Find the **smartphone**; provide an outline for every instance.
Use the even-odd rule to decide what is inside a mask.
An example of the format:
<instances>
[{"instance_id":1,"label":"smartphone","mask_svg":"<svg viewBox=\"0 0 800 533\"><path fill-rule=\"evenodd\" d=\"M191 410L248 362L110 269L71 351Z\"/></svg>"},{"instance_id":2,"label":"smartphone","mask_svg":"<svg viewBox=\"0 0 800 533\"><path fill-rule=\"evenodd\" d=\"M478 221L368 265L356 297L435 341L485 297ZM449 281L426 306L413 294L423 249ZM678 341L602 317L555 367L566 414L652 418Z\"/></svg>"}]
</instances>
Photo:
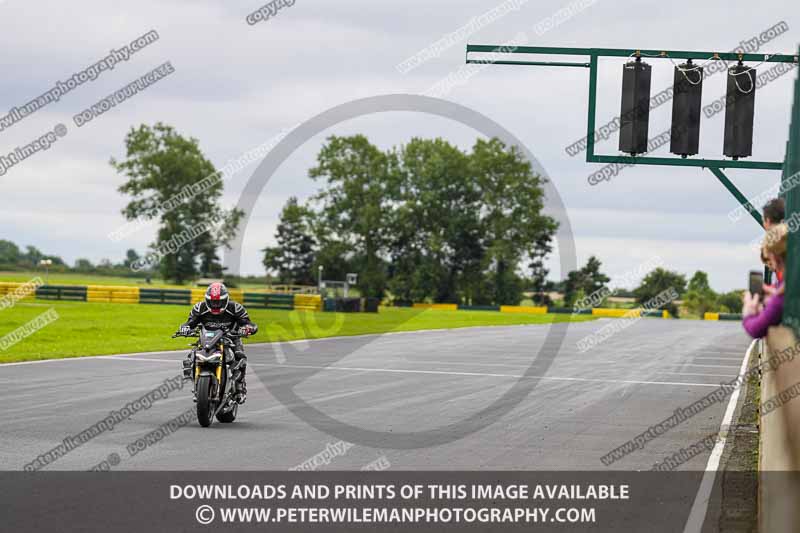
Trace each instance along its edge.
<instances>
[{"instance_id":1,"label":"smartphone","mask_svg":"<svg viewBox=\"0 0 800 533\"><path fill-rule=\"evenodd\" d=\"M764 295L764 288L763 290L764 281L763 272L759 271L749 271L749 292L754 295L759 293L761 301L763 301Z\"/></svg>"}]
</instances>

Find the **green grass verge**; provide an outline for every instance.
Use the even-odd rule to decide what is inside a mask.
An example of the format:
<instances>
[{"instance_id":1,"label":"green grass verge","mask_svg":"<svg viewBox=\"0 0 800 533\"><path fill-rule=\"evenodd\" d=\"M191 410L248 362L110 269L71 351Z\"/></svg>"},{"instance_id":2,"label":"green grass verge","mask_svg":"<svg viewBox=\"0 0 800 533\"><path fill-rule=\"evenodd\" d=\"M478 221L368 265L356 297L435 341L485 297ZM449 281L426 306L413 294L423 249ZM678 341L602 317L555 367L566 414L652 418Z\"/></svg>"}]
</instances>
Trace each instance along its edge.
<instances>
[{"instance_id":1,"label":"green grass verge","mask_svg":"<svg viewBox=\"0 0 800 533\"><path fill-rule=\"evenodd\" d=\"M0 363L81 356L184 349L187 339L170 339L171 335L186 318L190 310L189 306L38 301L29 303L19 303L12 308L0 311L0 339L53 307L59 315L58 319L0 352ZM251 309L250 314L253 321L260 325L260 333L246 342L265 342L429 329L444 329L479 326L530 324L544 324L556 322L593 320L592 316L578 315L543 315L472 311L444 311L403 308L382 308L379 314L351 314Z\"/></svg>"}]
</instances>

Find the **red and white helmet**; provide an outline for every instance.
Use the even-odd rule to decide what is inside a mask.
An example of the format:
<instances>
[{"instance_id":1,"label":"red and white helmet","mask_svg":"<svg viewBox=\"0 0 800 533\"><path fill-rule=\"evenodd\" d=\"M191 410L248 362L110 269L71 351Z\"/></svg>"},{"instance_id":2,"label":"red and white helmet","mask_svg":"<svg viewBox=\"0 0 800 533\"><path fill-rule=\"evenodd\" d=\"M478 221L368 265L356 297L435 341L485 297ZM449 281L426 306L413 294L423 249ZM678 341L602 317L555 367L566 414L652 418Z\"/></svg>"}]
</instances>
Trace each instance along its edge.
<instances>
[{"instance_id":1,"label":"red and white helmet","mask_svg":"<svg viewBox=\"0 0 800 533\"><path fill-rule=\"evenodd\" d=\"M205 303L212 314L221 314L227 306L229 299L229 294L227 289L223 283L215 282L210 284L205 294Z\"/></svg>"}]
</instances>

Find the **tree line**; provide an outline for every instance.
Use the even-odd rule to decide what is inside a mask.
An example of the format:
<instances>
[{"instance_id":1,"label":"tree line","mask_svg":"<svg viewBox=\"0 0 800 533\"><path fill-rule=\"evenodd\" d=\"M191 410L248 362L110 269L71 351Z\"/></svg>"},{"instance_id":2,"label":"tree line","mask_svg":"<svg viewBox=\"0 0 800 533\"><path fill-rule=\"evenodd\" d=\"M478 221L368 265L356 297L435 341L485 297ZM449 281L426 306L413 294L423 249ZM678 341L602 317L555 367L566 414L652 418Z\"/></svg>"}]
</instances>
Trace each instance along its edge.
<instances>
[{"instance_id":1,"label":"tree line","mask_svg":"<svg viewBox=\"0 0 800 533\"><path fill-rule=\"evenodd\" d=\"M145 277L147 273L136 273L131 270L131 265L139 259L138 253L133 249L128 249L125 258L115 264L109 259L102 259L96 264L85 258L77 258L72 266L68 265L61 257L40 251L37 247L30 245L25 246L24 250L12 241L6 240L0 240L0 270L19 271L34 270L39 267L40 261L45 260L50 260L52 264L47 268L54 272L66 272L135 277Z\"/></svg>"},{"instance_id":2,"label":"tree line","mask_svg":"<svg viewBox=\"0 0 800 533\"><path fill-rule=\"evenodd\" d=\"M655 300L658 295L673 289L679 296L683 307L690 313L701 317L707 312L718 312L739 313L742 306L742 290L735 290L724 293L716 293L710 286L707 272L696 271L688 282L683 274L659 267L647 273L637 287L631 291L609 287L610 278L601 271L601 262L593 255L583 267L569 273L563 282L548 284L548 289L563 292L563 302L558 302L566 307L580 307L582 302L591 302L593 307L602 307L610 305L608 299L612 296L634 297L637 305L642 306ZM677 300L658 304L656 308L666 310L676 317L681 313ZM596 300L590 297L598 294Z\"/></svg>"},{"instance_id":3,"label":"tree line","mask_svg":"<svg viewBox=\"0 0 800 533\"><path fill-rule=\"evenodd\" d=\"M464 151L442 139L413 139L403 146L381 150L362 135L328 137L308 175L321 184L320 190L303 204L292 196L283 208L275 237L276 245L264 249L263 266L285 283L314 284L318 266L323 266L326 279L344 280L347 272L358 272L361 295L410 302L429 301L474 304L519 304L525 290L543 288L547 272L544 265L558 223L542 212L544 203L543 178L537 175L516 147L509 147L497 139L478 139L469 151Z\"/></svg>"},{"instance_id":4,"label":"tree line","mask_svg":"<svg viewBox=\"0 0 800 533\"><path fill-rule=\"evenodd\" d=\"M273 245L264 249L265 282L313 285L321 265L326 279L343 280L348 272L358 273L360 294L402 302L429 301L447 303L515 305L530 295L536 303L573 307L591 295L600 295L604 305L610 295L633 296L641 306L668 288L676 289L688 311L700 315L709 311L737 312L741 306L741 290L718 294L710 288L707 274L698 270L689 281L679 273L656 267L634 290L607 287L610 280L596 256L558 282L547 281L546 261L558 223L543 213L545 179L535 174L518 149L495 139L478 139L467 152L441 139L412 138L406 145L381 150L362 135L328 137L308 174L321 188L304 203L291 196L283 207ZM43 253L32 245L23 250L10 240L0 240L0 270L34 270L42 259L51 259L53 271L148 277L157 275L178 284L204 277L224 277L217 251L230 245L244 213L221 207L223 182L213 164L204 156L196 139L184 137L168 124L133 127L125 137L125 159L111 159L111 166L126 178L118 190L130 198L122 213L130 221L157 219L159 226L151 249L156 249L189 227L214 225L217 230L200 235L173 254L165 254L151 270L135 272L130 268L141 256L131 248L118 264L104 258L97 264L79 258L71 268L60 257ZM200 183L209 184L195 196L184 194ZM677 304L670 302L661 306L677 316ZM551 302L547 293L563 293L562 301ZM224 276L232 282L243 278Z\"/></svg>"}]
</instances>

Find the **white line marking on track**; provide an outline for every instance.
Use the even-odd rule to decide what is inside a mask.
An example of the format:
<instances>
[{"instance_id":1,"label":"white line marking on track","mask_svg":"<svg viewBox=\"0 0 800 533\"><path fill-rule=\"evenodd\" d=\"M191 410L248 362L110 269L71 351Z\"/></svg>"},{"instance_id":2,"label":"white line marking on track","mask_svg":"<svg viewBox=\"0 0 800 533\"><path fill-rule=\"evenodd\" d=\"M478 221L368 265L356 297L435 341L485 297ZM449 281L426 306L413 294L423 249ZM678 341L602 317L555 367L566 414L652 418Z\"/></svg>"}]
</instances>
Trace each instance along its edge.
<instances>
[{"instance_id":1,"label":"white line marking on track","mask_svg":"<svg viewBox=\"0 0 800 533\"><path fill-rule=\"evenodd\" d=\"M50 363L56 361L64 361L62 362L84 359L91 359L88 357L81 358L73 358L53 359L49 359L32 361L5 363L0 364L0 368L13 366L30 365L37 364ZM92 358L96 357L91 357Z\"/></svg>"},{"instance_id":2,"label":"white line marking on track","mask_svg":"<svg viewBox=\"0 0 800 533\"><path fill-rule=\"evenodd\" d=\"M326 341L336 341L369 337L381 337L422 333L457 333L461 330L468 330L489 329L491 333L502 334L501 329L506 328L535 328L553 323L545 323L514 324L494 325L470 326L455 328L425 329L419 330L397 331L370 334L335 336L276 342L258 342L248 343L252 346L264 346ZM112 354L75 357L67 357L8 363L0 363L0 370L4 367L70 361L83 361L107 357L126 357L143 355L166 354L177 353L175 354L187 353L187 349L170 350L147 352L137 352L126 354ZM569 323L573 325L577 325L587 323L591 321ZM541 332L530 331L537 334ZM541 336L545 336L542 331Z\"/></svg>"},{"instance_id":3,"label":"white line marking on track","mask_svg":"<svg viewBox=\"0 0 800 533\"><path fill-rule=\"evenodd\" d=\"M179 361L178 359L170 359L150 358L123 356L96 356L95 359L106 359L126 361L136 361L151 362L168 363L173 364ZM487 366L499 366L519 368L527 368L527 366L521 365L489 364L436 361L415 361L415 363L448 364L466 365ZM736 374L690 373L692 372L673 372L666 371L658 373L664 374L709 377L726 377L731 378L736 377ZM395 369L368 369L359 370L363 372L378 371L394 371ZM257 363L251 362L250 366L269 365L265 363ZM565 379L582 379L580 378L562 378ZM276 366L290 366L288 365L273 365ZM405 370L403 369L397 369L399 371ZM328 367L318 367L321 368L330 368ZM332 369L338 369L338 366ZM480 376L485 374L476 374Z\"/></svg>"},{"instance_id":4,"label":"white line marking on track","mask_svg":"<svg viewBox=\"0 0 800 533\"><path fill-rule=\"evenodd\" d=\"M677 375L702 376L713 377L724 377L731 378L736 377L736 374L718 374L696 373L672 372L660 372L664 374Z\"/></svg>"},{"instance_id":5,"label":"white line marking on track","mask_svg":"<svg viewBox=\"0 0 800 533\"><path fill-rule=\"evenodd\" d=\"M711 360L734 361L738 361L741 359L738 357L735 358L731 357L713 357L701 356L697 356L692 358L692 360L697 360L701 359L706 360L706 359Z\"/></svg>"},{"instance_id":6,"label":"white line marking on track","mask_svg":"<svg viewBox=\"0 0 800 533\"><path fill-rule=\"evenodd\" d=\"M678 366L691 366L698 367L721 368L739 369L739 365L727 365L705 364L701 364L678 362L670 363L664 362L668 364L657 365L648 368L668 368ZM614 363L617 361L595 360L589 360L593 363L600 363L604 364L609 363ZM569 361L558 359L558 361L570 362L578 364L578 363L583 364L583 361ZM620 362L620 364L630 364L627 362ZM637 363L641 361L633 361Z\"/></svg>"},{"instance_id":7,"label":"white line marking on track","mask_svg":"<svg viewBox=\"0 0 800 533\"><path fill-rule=\"evenodd\" d=\"M145 358L140 357L120 356L96 356L95 359L106 359L128 361L154 362L174 364L179 360L175 359ZM498 366L518 368L527 368L527 366L519 365L495 364L496 363L487 364L463 362L431 361L414 361L417 363L444 364L487 366ZM666 371L658 373L672 375L681 375L692 376L734 378L737 374L723 374L703 373L681 372L673 372ZM379 371L395 371L395 369L374 369L366 368L358 371L364 372ZM255 363L251 362L250 366L269 365L265 363ZM494 374L482 374L478 373L475 375L484 375L491 376ZM563 379L584 379L582 378L560 378ZM289 365L272 365L275 366L291 366ZM313 367L316 368L330 368L328 367ZM333 367L334 371L340 367ZM396 369L398 371L402 371L405 369ZM427 371L418 371L421 372L429 372Z\"/></svg>"},{"instance_id":8,"label":"white line marking on track","mask_svg":"<svg viewBox=\"0 0 800 533\"><path fill-rule=\"evenodd\" d=\"M185 354L187 351L165 351L161 352L145 352L129 354L105 355L99 355L79 357L74 357L47 359L42 360L7 363L0 363L0 369L5 367L48 363L61 362L91 361L101 359L130 359L135 360L134 356L144 355L167 354L173 353L176 354ZM174 359L175 363L181 359Z\"/></svg>"},{"instance_id":9,"label":"white line marking on track","mask_svg":"<svg viewBox=\"0 0 800 533\"><path fill-rule=\"evenodd\" d=\"M730 398L720 426L718 439L709 457L703 477L683 533L699 533L704 523L712 490L727 437L726 432L730 425L739 397L741 387L737 387L733 392ZM739 378L743 377L747 369L750 354L755 343L760 342L755 338L746 352L739 371Z\"/></svg>"},{"instance_id":10,"label":"white line marking on track","mask_svg":"<svg viewBox=\"0 0 800 533\"><path fill-rule=\"evenodd\" d=\"M296 365L261 363L253 363L249 366L265 366L304 369L314 369L334 371L353 371L421 374L487 377L495 377L521 379L538 379L556 381L567 381L634 384L644 384L661 385L707 387L719 388L719 384L676 382L628 380L613 380L586 378L547 376L528 376L512 374L479 373L473 372L433 371L423 370L352 367L341 367L306 365Z\"/></svg>"},{"instance_id":11,"label":"white line marking on track","mask_svg":"<svg viewBox=\"0 0 800 533\"><path fill-rule=\"evenodd\" d=\"M738 369L740 366L732 365L709 365L703 364L681 363L674 363L674 366L693 366L698 367L721 368L725 368Z\"/></svg>"},{"instance_id":12,"label":"white line marking on track","mask_svg":"<svg viewBox=\"0 0 800 533\"><path fill-rule=\"evenodd\" d=\"M530 361L527 365L521 364L489 363L481 363L454 361L426 360L417 360L409 361L415 364L435 364L450 365L467 366L490 367L505 367L527 369L530 365ZM736 377L735 373L724 374L704 373L681 372L661 371L658 373L676 375L700 376L715 377ZM656 368L668 368L665 366L653 367ZM632 367L631 370L639 370L635 367ZM652 369L649 367L644 370ZM605 364L610 361L604 361ZM734 369L739 367L730 367ZM612 372L617 370L608 370ZM607 370L605 369L597 369L600 370Z\"/></svg>"},{"instance_id":13,"label":"white line marking on track","mask_svg":"<svg viewBox=\"0 0 800 533\"><path fill-rule=\"evenodd\" d=\"M97 356L93 359L109 360L126 361L137 361L160 362L166 362L174 364L180 363L181 359L171 359L149 358L140 357L120 356Z\"/></svg>"}]
</instances>

